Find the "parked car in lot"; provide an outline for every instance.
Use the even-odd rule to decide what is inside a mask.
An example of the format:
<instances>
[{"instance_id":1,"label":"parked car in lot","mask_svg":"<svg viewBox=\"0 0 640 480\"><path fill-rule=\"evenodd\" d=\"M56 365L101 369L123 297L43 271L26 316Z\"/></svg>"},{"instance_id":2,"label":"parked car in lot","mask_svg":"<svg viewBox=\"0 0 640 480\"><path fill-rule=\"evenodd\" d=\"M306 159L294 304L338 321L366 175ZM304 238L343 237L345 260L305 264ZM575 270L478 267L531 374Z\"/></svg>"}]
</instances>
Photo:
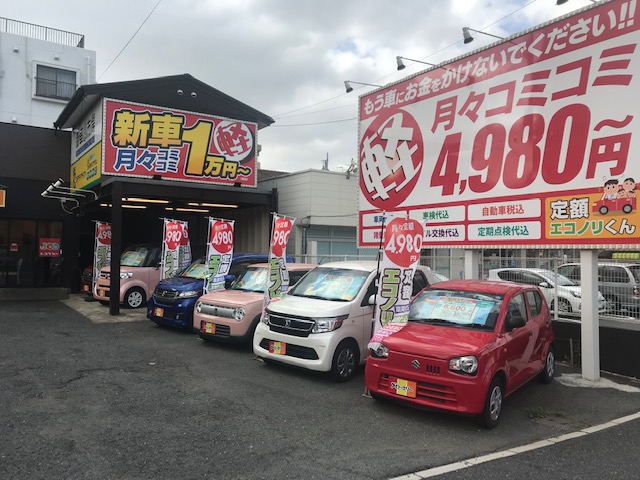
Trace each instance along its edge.
<instances>
[{"instance_id":1,"label":"parked car in lot","mask_svg":"<svg viewBox=\"0 0 640 480\"><path fill-rule=\"evenodd\" d=\"M598 288L608 303L610 310L614 313L626 313L632 315L636 315L640 314L640 263L628 262L610 262L598 262ZM578 284L581 282L580 263L566 263L558 266L558 273L563 275Z\"/></svg>"},{"instance_id":2,"label":"parked car in lot","mask_svg":"<svg viewBox=\"0 0 640 480\"><path fill-rule=\"evenodd\" d=\"M374 399L389 398L405 402L414 406L432 408L462 414L477 415L482 425L488 428L494 428L499 422L503 400L536 376L544 383L550 383L554 377L555 367L554 340L549 309L540 289L534 286L511 283L473 280L459 280L439 283L424 290L412 300L408 324L404 328L384 339L376 350L370 351L365 370L365 384Z\"/></svg>"},{"instance_id":3,"label":"parked car in lot","mask_svg":"<svg viewBox=\"0 0 640 480\"><path fill-rule=\"evenodd\" d=\"M343 381L351 379L359 365L364 363L367 355L367 344L372 334L372 295L376 294L377 261L346 261L328 263L318 266L299 281L284 298L269 305L256 328L253 340L254 353L268 362L279 362L321 372L329 372L334 380ZM419 267L414 275L412 295L416 294L424 287L440 280L442 276L436 277L428 267Z\"/></svg>"},{"instance_id":4,"label":"parked car in lot","mask_svg":"<svg viewBox=\"0 0 640 480\"><path fill-rule=\"evenodd\" d=\"M194 308L198 299L204 292L205 278L208 272L204 256L196 260L188 267L175 277L164 279L158 282L147 304L147 318L158 324L192 330ZM225 287L229 288L238 275L242 275L251 264L258 262L264 262L268 260L268 254L258 253L238 253L233 255L229 273L225 278ZM287 262L295 262L295 258L288 257Z\"/></svg>"},{"instance_id":5,"label":"parked car in lot","mask_svg":"<svg viewBox=\"0 0 640 480\"><path fill-rule=\"evenodd\" d=\"M89 296L92 296L93 272L93 265L88 265L82 270L80 284L80 288L81 292Z\"/></svg>"},{"instance_id":6,"label":"parked car in lot","mask_svg":"<svg viewBox=\"0 0 640 480\"><path fill-rule=\"evenodd\" d=\"M565 276L557 274L553 271L544 269L534 268L503 268L489 270L488 276L488 280L501 281L508 281L530 285L538 286L544 295L547 302L550 306L551 310L556 310L560 313L577 313L581 311L581 299L582 291L579 285ZM601 292L598 292L598 311L602 313L608 309L607 303ZM557 303L555 298L557 291Z\"/></svg>"},{"instance_id":7,"label":"parked car in lot","mask_svg":"<svg viewBox=\"0 0 640 480\"><path fill-rule=\"evenodd\" d=\"M147 244L138 244L126 248L121 255L120 283L119 302L129 308L137 308L145 304L153 289L160 279L160 273L161 247ZM104 304L108 304L111 293L110 288L110 266L102 267L93 291L94 298Z\"/></svg>"},{"instance_id":8,"label":"parked car in lot","mask_svg":"<svg viewBox=\"0 0 640 480\"><path fill-rule=\"evenodd\" d=\"M211 292L200 297L197 301L195 311L193 315L193 329L198 331L201 338L207 341L213 340L241 342L251 342L255 330L263 310L264 294L267 283L269 270L267 263L250 265L243 274L237 278L230 289ZM305 274L316 266L315 264L301 263L292 263L287 266L289 274L289 285L293 286Z\"/></svg>"}]
</instances>

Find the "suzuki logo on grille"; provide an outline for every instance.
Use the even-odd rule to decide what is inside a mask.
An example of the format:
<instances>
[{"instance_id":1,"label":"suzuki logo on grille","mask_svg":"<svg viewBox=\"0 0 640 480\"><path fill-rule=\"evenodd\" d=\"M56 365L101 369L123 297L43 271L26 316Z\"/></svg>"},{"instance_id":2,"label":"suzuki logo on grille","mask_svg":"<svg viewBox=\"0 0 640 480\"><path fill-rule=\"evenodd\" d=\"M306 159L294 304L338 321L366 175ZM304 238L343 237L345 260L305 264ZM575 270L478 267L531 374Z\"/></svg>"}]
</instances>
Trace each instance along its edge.
<instances>
[{"instance_id":1,"label":"suzuki logo on grille","mask_svg":"<svg viewBox=\"0 0 640 480\"><path fill-rule=\"evenodd\" d=\"M416 359L414 359L411 363L412 367L417 370L418 369L420 368L420 362Z\"/></svg>"},{"instance_id":2,"label":"suzuki logo on grille","mask_svg":"<svg viewBox=\"0 0 640 480\"><path fill-rule=\"evenodd\" d=\"M285 325L286 327L290 327L291 325L291 321L290 319L286 319L285 321Z\"/></svg>"}]
</instances>

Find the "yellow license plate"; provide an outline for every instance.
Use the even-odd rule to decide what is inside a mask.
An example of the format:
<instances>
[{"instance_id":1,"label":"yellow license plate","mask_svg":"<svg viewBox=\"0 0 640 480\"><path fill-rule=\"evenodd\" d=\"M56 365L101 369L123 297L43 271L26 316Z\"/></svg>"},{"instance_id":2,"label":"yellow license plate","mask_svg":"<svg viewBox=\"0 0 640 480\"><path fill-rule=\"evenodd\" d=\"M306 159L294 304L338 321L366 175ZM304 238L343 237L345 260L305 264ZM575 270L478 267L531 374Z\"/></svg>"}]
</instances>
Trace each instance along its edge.
<instances>
[{"instance_id":1,"label":"yellow license plate","mask_svg":"<svg viewBox=\"0 0 640 480\"><path fill-rule=\"evenodd\" d=\"M102 297L106 296L105 294L105 290L98 290L98 296Z\"/></svg>"},{"instance_id":2,"label":"yellow license plate","mask_svg":"<svg viewBox=\"0 0 640 480\"><path fill-rule=\"evenodd\" d=\"M159 317L163 317L164 315L164 309L162 308L156 307L154 313L155 316Z\"/></svg>"},{"instance_id":3,"label":"yellow license plate","mask_svg":"<svg viewBox=\"0 0 640 480\"><path fill-rule=\"evenodd\" d=\"M90 291L89 290L89 286L88 285L84 285L83 287L83 291L86 292Z\"/></svg>"},{"instance_id":4,"label":"yellow license plate","mask_svg":"<svg viewBox=\"0 0 640 480\"><path fill-rule=\"evenodd\" d=\"M202 322L201 327L202 332L209 334L215 334L216 329L216 325L214 323L206 322Z\"/></svg>"},{"instance_id":5,"label":"yellow license plate","mask_svg":"<svg viewBox=\"0 0 640 480\"><path fill-rule=\"evenodd\" d=\"M417 390L417 382L407 380L395 377L391 377L389 385L389 391L398 395L407 397L412 398L416 398Z\"/></svg>"},{"instance_id":6,"label":"yellow license plate","mask_svg":"<svg viewBox=\"0 0 640 480\"><path fill-rule=\"evenodd\" d=\"M269 352L275 354L281 355L285 355L286 353L286 343L283 342L271 341L269 343Z\"/></svg>"}]
</instances>

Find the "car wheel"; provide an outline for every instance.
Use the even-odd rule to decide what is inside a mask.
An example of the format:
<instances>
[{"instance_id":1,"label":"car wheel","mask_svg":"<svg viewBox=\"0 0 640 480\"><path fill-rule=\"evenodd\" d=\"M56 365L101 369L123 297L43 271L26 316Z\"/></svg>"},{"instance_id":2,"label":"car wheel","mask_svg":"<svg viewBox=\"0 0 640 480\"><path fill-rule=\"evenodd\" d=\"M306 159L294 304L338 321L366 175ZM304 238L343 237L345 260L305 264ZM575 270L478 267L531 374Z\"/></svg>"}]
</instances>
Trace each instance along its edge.
<instances>
[{"instance_id":1,"label":"car wheel","mask_svg":"<svg viewBox=\"0 0 640 480\"><path fill-rule=\"evenodd\" d=\"M557 311L559 314L566 313L571 313L572 311L571 305L569 301L565 299L561 298L559 298L557 303L558 305ZM555 306L557 302L553 301L551 306L551 310L556 310Z\"/></svg>"},{"instance_id":2,"label":"car wheel","mask_svg":"<svg viewBox=\"0 0 640 480\"><path fill-rule=\"evenodd\" d=\"M334 353L332 363L330 374L335 381L344 382L353 378L359 365L359 349L355 341L351 340L343 340L337 347Z\"/></svg>"},{"instance_id":3,"label":"car wheel","mask_svg":"<svg viewBox=\"0 0 640 480\"><path fill-rule=\"evenodd\" d=\"M504 397L503 384L499 377L494 377L490 385L485 401L485 405L483 411L480 416L479 419L482 426L489 429L494 428L499 422Z\"/></svg>"},{"instance_id":4,"label":"car wheel","mask_svg":"<svg viewBox=\"0 0 640 480\"><path fill-rule=\"evenodd\" d=\"M537 378L543 383L547 384L551 383L554 377L555 373L555 354L554 350L552 346L550 346L547 352L545 359L544 367Z\"/></svg>"},{"instance_id":5,"label":"car wheel","mask_svg":"<svg viewBox=\"0 0 640 480\"><path fill-rule=\"evenodd\" d=\"M633 208L630 204L627 204L622 207L622 209L623 213L627 214L631 212Z\"/></svg>"},{"instance_id":6,"label":"car wheel","mask_svg":"<svg viewBox=\"0 0 640 480\"><path fill-rule=\"evenodd\" d=\"M603 205L603 206L600 207L599 212L600 214L605 215L607 214L609 210L608 207L607 207Z\"/></svg>"},{"instance_id":7,"label":"car wheel","mask_svg":"<svg viewBox=\"0 0 640 480\"><path fill-rule=\"evenodd\" d=\"M126 308L134 309L140 307L145 301L145 293L140 287L135 287L127 291L125 295L124 301Z\"/></svg>"}]
</instances>

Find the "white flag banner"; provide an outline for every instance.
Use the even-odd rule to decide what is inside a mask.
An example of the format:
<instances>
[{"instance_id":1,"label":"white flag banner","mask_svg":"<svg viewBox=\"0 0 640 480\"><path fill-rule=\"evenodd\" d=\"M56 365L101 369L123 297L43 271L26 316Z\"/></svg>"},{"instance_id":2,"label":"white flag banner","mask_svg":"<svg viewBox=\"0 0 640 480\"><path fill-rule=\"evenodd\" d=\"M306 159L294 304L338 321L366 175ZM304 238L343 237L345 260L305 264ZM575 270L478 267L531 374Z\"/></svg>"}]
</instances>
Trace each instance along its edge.
<instances>
[{"instance_id":1,"label":"white flag banner","mask_svg":"<svg viewBox=\"0 0 640 480\"><path fill-rule=\"evenodd\" d=\"M183 221L167 219L164 219L164 225L163 244L161 266L162 270L161 279L174 277L176 274L191 263L191 251L188 230L188 223Z\"/></svg>"},{"instance_id":2,"label":"white flag banner","mask_svg":"<svg viewBox=\"0 0 640 480\"><path fill-rule=\"evenodd\" d=\"M424 236L424 225L416 220L405 218L395 218L387 216L389 221L384 228L382 257L380 264L374 319L374 333L368 345L371 350L379 347L383 339L403 328L408 321L414 274L420 258L420 253Z\"/></svg>"},{"instance_id":3,"label":"white flag banner","mask_svg":"<svg viewBox=\"0 0 640 480\"><path fill-rule=\"evenodd\" d=\"M110 265L111 257L112 228L110 223L96 221L95 232L93 267L92 292L100 273L101 268Z\"/></svg>"},{"instance_id":4,"label":"white flag banner","mask_svg":"<svg viewBox=\"0 0 640 480\"><path fill-rule=\"evenodd\" d=\"M233 255L234 241L234 220L228 220L209 218L209 235L207 245L206 259L208 270L204 288L206 293L217 290L221 290L225 288L225 277L229 272Z\"/></svg>"},{"instance_id":5,"label":"white flag banner","mask_svg":"<svg viewBox=\"0 0 640 480\"><path fill-rule=\"evenodd\" d=\"M269 258L269 272L264 300L264 308L275 298L280 298L288 291L290 281L286 261L286 247L296 218L281 216L274 213L273 219Z\"/></svg>"}]
</instances>

